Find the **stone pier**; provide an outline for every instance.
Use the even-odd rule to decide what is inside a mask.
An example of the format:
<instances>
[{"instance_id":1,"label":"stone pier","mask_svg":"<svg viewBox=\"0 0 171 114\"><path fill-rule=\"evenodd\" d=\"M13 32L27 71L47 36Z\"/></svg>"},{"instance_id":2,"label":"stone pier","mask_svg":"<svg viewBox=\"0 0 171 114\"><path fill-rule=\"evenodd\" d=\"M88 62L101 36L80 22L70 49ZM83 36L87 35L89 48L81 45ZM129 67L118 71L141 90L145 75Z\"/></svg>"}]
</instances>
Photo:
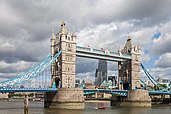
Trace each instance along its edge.
<instances>
[{"instance_id":1,"label":"stone pier","mask_svg":"<svg viewBox=\"0 0 171 114\"><path fill-rule=\"evenodd\" d=\"M83 89L79 88L60 88L59 87L58 92L49 92L45 93L44 103L44 107L47 108L52 108L67 109L84 109L85 105L84 107L84 102Z\"/></svg>"},{"instance_id":2,"label":"stone pier","mask_svg":"<svg viewBox=\"0 0 171 114\"><path fill-rule=\"evenodd\" d=\"M151 99L149 95L147 90L129 90L128 92L128 96L126 97L124 97L113 95L111 99L111 106L136 106L151 107Z\"/></svg>"}]
</instances>

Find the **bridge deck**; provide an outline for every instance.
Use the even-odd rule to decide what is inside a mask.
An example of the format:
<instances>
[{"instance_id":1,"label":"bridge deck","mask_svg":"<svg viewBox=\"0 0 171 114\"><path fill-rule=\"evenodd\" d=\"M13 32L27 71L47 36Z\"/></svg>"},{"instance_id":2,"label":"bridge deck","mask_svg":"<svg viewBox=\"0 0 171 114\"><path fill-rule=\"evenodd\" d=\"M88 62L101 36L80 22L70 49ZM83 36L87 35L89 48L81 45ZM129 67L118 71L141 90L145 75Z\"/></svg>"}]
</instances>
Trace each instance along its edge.
<instances>
[{"instance_id":1,"label":"bridge deck","mask_svg":"<svg viewBox=\"0 0 171 114\"><path fill-rule=\"evenodd\" d=\"M17 92L57 92L57 88L0 88L0 93L7 93L10 92L8 93Z\"/></svg>"},{"instance_id":2,"label":"bridge deck","mask_svg":"<svg viewBox=\"0 0 171 114\"><path fill-rule=\"evenodd\" d=\"M20 92L57 92L57 88L0 88L0 93L5 93ZM128 90L118 90L102 89L84 89L84 92L87 93L97 92L108 93L115 93L113 94L120 93L125 93L123 94L127 95ZM162 91L149 91L149 95L171 95L171 92L169 91L166 92Z\"/></svg>"}]
</instances>

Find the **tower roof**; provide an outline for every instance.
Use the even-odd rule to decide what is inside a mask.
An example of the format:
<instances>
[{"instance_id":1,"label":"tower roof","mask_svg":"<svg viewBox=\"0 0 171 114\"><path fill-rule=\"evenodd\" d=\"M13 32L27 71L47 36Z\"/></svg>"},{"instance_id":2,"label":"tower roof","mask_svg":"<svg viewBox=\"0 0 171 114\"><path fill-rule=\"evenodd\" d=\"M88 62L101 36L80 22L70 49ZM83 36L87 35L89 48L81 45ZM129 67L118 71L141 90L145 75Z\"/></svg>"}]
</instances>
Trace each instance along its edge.
<instances>
[{"instance_id":1,"label":"tower roof","mask_svg":"<svg viewBox=\"0 0 171 114\"><path fill-rule=\"evenodd\" d=\"M127 41L125 47L126 47L130 49L132 47L131 38L132 37L128 36Z\"/></svg>"},{"instance_id":2,"label":"tower roof","mask_svg":"<svg viewBox=\"0 0 171 114\"><path fill-rule=\"evenodd\" d=\"M131 38L129 35L127 41L123 50L124 53L130 53L132 47Z\"/></svg>"}]
</instances>

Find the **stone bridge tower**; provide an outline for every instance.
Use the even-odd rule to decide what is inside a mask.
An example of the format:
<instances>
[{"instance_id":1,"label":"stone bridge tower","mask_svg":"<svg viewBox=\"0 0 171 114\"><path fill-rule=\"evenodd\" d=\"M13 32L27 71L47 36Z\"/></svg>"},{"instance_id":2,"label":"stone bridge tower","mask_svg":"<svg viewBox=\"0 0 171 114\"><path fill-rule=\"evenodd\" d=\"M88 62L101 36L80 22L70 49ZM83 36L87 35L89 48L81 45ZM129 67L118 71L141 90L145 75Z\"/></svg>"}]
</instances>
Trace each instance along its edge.
<instances>
[{"instance_id":1,"label":"stone bridge tower","mask_svg":"<svg viewBox=\"0 0 171 114\"><path fill-rule=\"evenodd\" d=\"M138 89L136 88L140 88L140 63L141 51L139 47L140 46L133 46L131 42L131 38L129 36L128 38L124 48L121 52L123 53L121 54L129 54L132 56L132 60L127 60L118 63L118 68L119 78L118 78L120 82L119 85L119 89L123 89L128 90L127 97L122 98L118 97L117 96L113 94L111 100L111 105L114 106L118 105L123 106L137 106L150 107L151 105L151 99L147 90Z\"/></svg>"},{"instance_id":2,"label":"stone bridge tower","mask_svg":"<svg viewBox=\"0 0 171 114\"><path fill-rule=\"evenodd\" d=\"M52 65L51 67L52 71L52 83L55 83L56 80L60 80L61 84L62 84L62 88L64 87L71 88L75 87L75 71L76 53L76 35L72 33L68 32L64 21L62 21L60 31L57 33L56 34L52 33L51 46L52 56L59 52L58 51L62 50L62 53L58 58Z\"/></svg>"},{"instance_id":3,"label":"stone bridge tower","mask_svg":"<svg viewBox=\"0 0 171 114\"><path fill-rule=\"evenodd\" d=\"M133 46L131 42L131 37L128 37L127 41L123 50L122 49L122 54L130 54L132 56L132 60L126 60L122 62L119 62L118 66L119 70L118 68L119 78L120 82L119 89L128 89L132 90L133 89L140 88L140 65L141 55L141 51L139 46Z\"/></svg>"},{"instance_id":4,"label":"stone bridge tower","mask_svg":"<svg viewBox=\"0 0 171 114\"><path fill-rule=\"evenodd\" d=\"M79 88L75 88L75 75L76 47L76 35L72 33L68 32L65 24L64 21L61 23L61 27L59 32L55 34L54 35L54 31L52 34L51 45L51 50L52 56L53 56L61 50L62 50L62 53L58 58L52 65L51 67L52 77L52 81L53 85L55 82L59 90L56 92L46 92L44 96L44 107L46 108L50 108L69 109L84 109L85 106L84 103L83 89ZM61 85L57 82L61 82L62 87L58 85Z\"/></svg>"}]
</instances>

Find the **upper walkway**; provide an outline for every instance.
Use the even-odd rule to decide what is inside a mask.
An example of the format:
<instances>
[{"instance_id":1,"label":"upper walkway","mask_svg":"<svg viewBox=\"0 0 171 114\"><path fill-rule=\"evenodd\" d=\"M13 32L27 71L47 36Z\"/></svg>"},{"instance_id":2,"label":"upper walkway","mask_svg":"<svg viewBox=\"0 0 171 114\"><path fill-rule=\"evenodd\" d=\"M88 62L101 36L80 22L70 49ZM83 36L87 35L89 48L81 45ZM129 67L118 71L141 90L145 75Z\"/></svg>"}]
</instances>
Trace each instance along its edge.
<instances>
[{"instance_id":1,"label":"upper walkway","mask_svg":"<svg viewBox=\"0 0 171 114\"><path fill-rule=\"evenodd\" d=\"M132 59L131 55L127 54L123 54L120 52L112 52L108 50L93 49L93 48L86 47L76 46L76 55L80 57L83 57L97 59L102 59L110 61L116 61L116 62L125 60L126 59Z\"/></svg>"}]
</instances>

